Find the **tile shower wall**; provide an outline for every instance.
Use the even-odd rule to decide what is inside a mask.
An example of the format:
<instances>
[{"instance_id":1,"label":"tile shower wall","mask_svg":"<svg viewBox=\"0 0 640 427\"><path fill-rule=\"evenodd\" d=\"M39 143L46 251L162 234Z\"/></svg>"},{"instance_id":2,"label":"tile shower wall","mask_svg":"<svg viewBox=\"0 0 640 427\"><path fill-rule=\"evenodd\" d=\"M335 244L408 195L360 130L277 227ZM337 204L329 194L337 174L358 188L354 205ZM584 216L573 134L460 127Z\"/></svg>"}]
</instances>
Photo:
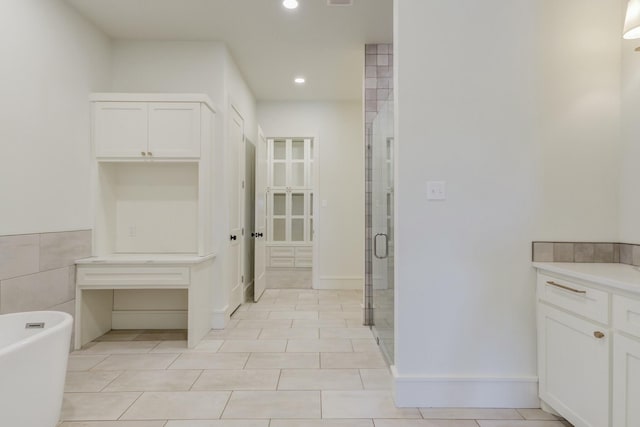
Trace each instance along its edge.
<instances>
[{"instance_id":1,"label":"tile shower wall","mask_svg":"<svg viewBox=\"0 0 640 427\"><path fill-rule=\"evenodd\" d=\"M75 269L74 260L91 256L91 230L86 230L22 235L0 236L0 314L39 310L52 310L63 311L74 315L75 291Z\"/></svg>"},{"instance_id":2,"label":"tile shower wall","mask_svg":"<svg viewBox=\"0 0 640 427\"><path fill-rule=\"evenodd\" d=\"M365 49L365 83L364 92L365 114L365 237L365 290L364 301L365 305L364 324L370 326L373 322L373 293L372 254L372 137L373 123L378 113L379 109L386 100L393 96L393 44L366 44Z\"/></svg>"},{"instance_id":3,"label":"tile shower wall","mask_svg":"<svg viewBox=\"0 0 640 427\"><path fill-rule=\"evenodd\" d=\"M619 263L637 266L640 266L640 245L620 243L603 243L599 242L595 243L585 242L532 242L532 260L535 262L572 262Z\"/></svg>"}]
</instances>

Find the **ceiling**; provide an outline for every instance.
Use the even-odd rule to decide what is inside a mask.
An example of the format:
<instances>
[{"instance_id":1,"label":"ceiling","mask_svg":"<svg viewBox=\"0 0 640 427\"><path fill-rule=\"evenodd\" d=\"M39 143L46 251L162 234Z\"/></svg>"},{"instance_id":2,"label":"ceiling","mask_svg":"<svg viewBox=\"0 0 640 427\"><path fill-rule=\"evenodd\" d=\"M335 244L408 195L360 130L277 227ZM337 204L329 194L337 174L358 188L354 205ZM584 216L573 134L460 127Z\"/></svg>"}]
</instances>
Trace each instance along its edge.
<instances>
[{"instance_id":1,"label":"ceiling","mask_svg":"<svg viewBox=\"0 0 640 427\"><path fill-rule=\"evenodd\" d=\"M65 0L112 38L144 40L208 40L225 42L257 99L262 100L352 100L361 98L364 55L364 43L390 43L392 39L392 0L354 0L352 6L328 6L326 0L299 0L300 8L289 11L282 6L282 0ZM292 78L302 74L308 82L303 86L295 85Z\"/></svg>"}]
</instances>

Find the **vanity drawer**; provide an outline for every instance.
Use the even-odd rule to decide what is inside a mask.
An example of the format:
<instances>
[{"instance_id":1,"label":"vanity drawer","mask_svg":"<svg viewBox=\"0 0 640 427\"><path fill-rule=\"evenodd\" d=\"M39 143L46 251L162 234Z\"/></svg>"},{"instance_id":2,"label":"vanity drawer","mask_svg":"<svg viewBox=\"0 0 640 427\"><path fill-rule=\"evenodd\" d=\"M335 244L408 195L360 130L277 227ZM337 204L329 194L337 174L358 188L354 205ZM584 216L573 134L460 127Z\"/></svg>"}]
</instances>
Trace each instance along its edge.
<instances>
[{"instance_id":1,"label":"vanity drawer","mask_svg":"<svg viewBox=\"0 0 640 427\"><path fill-rule=\"evenodd\" d=\"M272 257L270 260L270 267L283 268L290 268L294 267L294 258L292 257Z\"/></svg>"},{"instance_id":2,"label":"vanity drawer","mask_svg":"<svg viewBox=\"0 0 640 427\"><path fill-rule=\"evenodd\" d=\"M270 257L274 258L275 257L294 257L295 255L294 248L292 247L278 247L274 246L270 248Z\"/></svg>"},{"instance_id":3,"label":"vanity drawer","mask_svg":"<svg viewBox=\"0 0 640 427\"><path fill-rule=\"evenodd\" d=\"M296 247L295 250L295 254L296 258L311 258L313 250L312 247Z\"/></svg>"},{"instance_id":4,"label":"vanity drawer","mask_svg":"<svg viewBox=\"0 0 640 427\"><path fill-rule=\"evenodd\" d=\"M295 262L295 267L302 267L307 268L312 267L312 258L308 257L296 257Z\"/></svg>"},{"instance_id":5,"label":"vanity drawer","mask_svg":"<svg viewBox=\"0 0 640 427\"><path fill-rule=\"evenodd\" d=\"M187 287L190 282L190 273L188 267L170 267L164 266L142 267L128 267L120 266L106 267L78 266L76 284L81 287L95 287L116 288L120 287L143 288L147 287L160 288L164 286L169 287Z\"/></svg>"},{"instance_id":6,"label":"vanity drawer","mask_svg":"<svg viewBox=\"0 0 640 427\"><path fill-rule=\"evenodd\" d=\"M640 338L640 300L639 300L617 295L613 295L613 320L615 328L639 338Z\"/></svg>"},{"instance_id":7,"label":"vanity drawer","mask_svg":"<svg viewBox=\"0 0 640 427\"><path fill-rule=\"evenodd\" d=\"M609 316L609 293L596 289L565 279L561 279L543 274L539 274L537 284L537 293L540 300L604 324L608 324Z\"/></svg>"}]
</instances>

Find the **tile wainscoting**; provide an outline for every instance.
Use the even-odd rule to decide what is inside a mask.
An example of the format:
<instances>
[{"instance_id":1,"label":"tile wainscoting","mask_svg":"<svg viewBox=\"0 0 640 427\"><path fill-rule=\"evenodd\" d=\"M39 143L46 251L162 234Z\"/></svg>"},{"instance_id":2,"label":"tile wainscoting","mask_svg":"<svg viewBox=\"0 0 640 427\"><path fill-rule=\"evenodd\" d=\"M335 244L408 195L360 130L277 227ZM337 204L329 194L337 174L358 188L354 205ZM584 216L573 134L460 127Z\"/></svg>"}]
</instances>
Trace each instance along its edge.
<instances>
[{"instance_id":1,"label":"tile wainscoting","mask_svg":"<svg viewBox=\"0 0 640 427\"><path fill-rule=\"evenodd\" d=\"M91 256L91 230L79 230L77 231L0 236L0 314L28 311L47 310L63 311L74 315L75 291L75 260Z\"/></svg>"},{"instance_id":2,"label":"tile wainscoting","mask_svg":"<svg viewBox=\"0 0 640 427\"><path fill-rule=\"evenodd\" d=\"M532 260L535 262L552 262L617 263L640 266L640 245L633 244L619 243L587 242L532 242Z\"/></svg>"}]
</instances>

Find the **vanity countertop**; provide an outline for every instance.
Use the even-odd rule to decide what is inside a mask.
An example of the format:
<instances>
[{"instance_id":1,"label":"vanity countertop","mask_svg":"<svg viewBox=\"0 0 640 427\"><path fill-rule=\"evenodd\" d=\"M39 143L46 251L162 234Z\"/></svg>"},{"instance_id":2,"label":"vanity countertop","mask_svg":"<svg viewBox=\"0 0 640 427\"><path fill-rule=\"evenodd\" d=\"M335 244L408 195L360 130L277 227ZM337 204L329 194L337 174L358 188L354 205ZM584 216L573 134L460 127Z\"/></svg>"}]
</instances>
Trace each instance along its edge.
<instances>
[{"instance_id":1,"label":"vanity countertop","mask_svg":"<svg viewBox=\"0 0 640 427\"><path fill-rule=\"evenodd\" d=\"M113 254L108 256L93 257L77 260L74 262L79 265L95 265L106 264L108 265L115 264L119 265L124 264L134 264L138 265L143 264L198 264L213 259L217 255L213 254L201 256L190 254Z\"/></svg>"},{"instance_id":2,"label":"vanity countertop","mask_svg":"<svg viewBox=\"0 0 640 427\"><path fill-rule=\"evenodd\" d=\"M569 277L584 280L615 289L622 290L633 293L640 296L640 269L634 266L616 263L567 263L545 262L534 262L533 266L539 270L564 275Z\"/></svg>"}]
</instances>

